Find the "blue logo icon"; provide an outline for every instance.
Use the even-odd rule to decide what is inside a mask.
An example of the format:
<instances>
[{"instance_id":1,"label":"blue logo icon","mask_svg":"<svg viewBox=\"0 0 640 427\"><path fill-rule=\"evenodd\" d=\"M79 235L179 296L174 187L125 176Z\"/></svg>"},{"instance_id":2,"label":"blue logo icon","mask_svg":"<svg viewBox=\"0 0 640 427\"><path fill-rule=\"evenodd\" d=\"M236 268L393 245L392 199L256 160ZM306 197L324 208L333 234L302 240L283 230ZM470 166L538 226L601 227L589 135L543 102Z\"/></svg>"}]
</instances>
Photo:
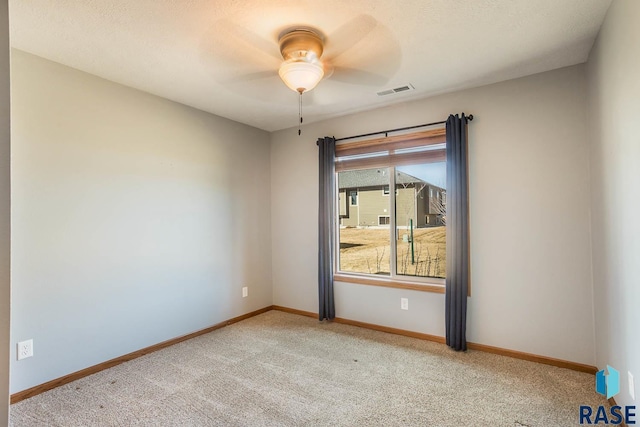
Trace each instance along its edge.
<instances>
[{"instance_id":1,"label":"blue logo icon","mask_svg":"<svg viewBox=\"0 0 640 427\"><path fill-rule=\"evenodd\" d=\"M623 407L615 404L610 405L600 405L595 408L587 405L580 405L579 422L581 425L588 424L603 424L607 425L611 424L616 425L626 424L627 425L636 424L635 418L636 416L636 406L628 405ZM620 392L620 375L617 370L607 365L608 374L605 374L605 369L596 373L596 392L610 399Z\"/></svg>"},{"instance_id":2,"label":"blue logo icon","mask_svg":"<svg viewBox=\"0 0 640 427\"><path fill-rule=\"evenodd\" d=\"M605 375L605 370L598 371L596 375L596 390L599 394L604 395L608 399L616 395L620 392L620 376L619 372L615 369L608 365L607 366L608 375Z\"/></svg>"}]
</instances>

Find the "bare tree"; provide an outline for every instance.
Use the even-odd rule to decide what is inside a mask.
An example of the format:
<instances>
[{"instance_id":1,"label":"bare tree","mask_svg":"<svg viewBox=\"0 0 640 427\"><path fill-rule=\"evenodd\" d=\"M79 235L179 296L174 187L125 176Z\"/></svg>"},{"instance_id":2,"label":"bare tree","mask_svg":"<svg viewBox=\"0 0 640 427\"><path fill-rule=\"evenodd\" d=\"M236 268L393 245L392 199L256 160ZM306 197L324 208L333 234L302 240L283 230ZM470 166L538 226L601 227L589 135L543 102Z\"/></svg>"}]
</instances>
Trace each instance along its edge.
<instances>
[{"instance_id":1,"label":"bare tree","mask_svg":"<svg viewBox=\"0 0 640 427\"><path fill-rule=\"evenodd\" d=\"M443 190L440 197L432 198L430 200L430 212L435 212L436 215L438 215L442 222L442 225L446 225L446 194L444 190Z\"/></svg>"},{"instance_id":2,"label":"bare tree","mask_svg":"<svg viewBox=\"0 0 640 427\"><path fill-rule=\"evenodd\" d=\"M378 273L382 272L381 267L382 262L385 252L386 247L382 247L381 255L380 253L379 255L378 248L376 248L376 263L377 273Z\"/></svg>"},{"instance_id":3,"label":"bare tree","mask_svg":"<svg viewBox=\"0 0 640 427\"><path fill-rule=\"evenodd\" d=\"M401 185L404 190L412 186L415 188L413 200L412 198L412 203L404 204L403 208L403 212L404 216L408 221L412 217L412 213L416 211L417 201L418 197L420 197L423 190L427 187L428 183L412 182L403 183L401 182L396 182L396 185ZM398 208L400 203L398 203L398 198L396 198L396 209L399 210ZM409 227L408 222L405 226ZM400 176L398 172L396 176Z\"/></svg>"}]
</instances>

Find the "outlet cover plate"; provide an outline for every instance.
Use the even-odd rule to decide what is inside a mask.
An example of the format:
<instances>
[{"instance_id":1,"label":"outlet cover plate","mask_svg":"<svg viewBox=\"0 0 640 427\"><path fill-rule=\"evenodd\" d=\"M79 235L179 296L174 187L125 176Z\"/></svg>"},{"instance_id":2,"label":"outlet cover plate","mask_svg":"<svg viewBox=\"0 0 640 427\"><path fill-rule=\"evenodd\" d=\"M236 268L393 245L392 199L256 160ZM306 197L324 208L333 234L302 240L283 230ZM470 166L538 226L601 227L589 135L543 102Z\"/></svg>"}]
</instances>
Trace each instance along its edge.
<instances>
[{"instance_id":1,"label":"outlet cover plate","mask_svg":"<svg viewBox=\"0 0 640 427\"><path fill-rule=\"evenodd\" d=\"M408 310L408 298L401 298L401 309L404 310Z\"/></svg>"},{"instance_id":2,"label":"outlet cover plate","mask_svg":"<svg viewBox=\"0 0 640 427\"><path fill-rule=\"evenodd\" d=\"M248 296L248 287L243 287L242 290L242 297L244 298Z\"/></svg>"},{"instance_id":3,"label":"outlet cover plate","mask_svg":"<svg viewBox=\"0 0 640 427\"><path fill-rule=\"evenodd\" d=\"M17 347L17 360L22 360L33 356L33 341L31 338L30 340L22 341L23 342L18 342Z\"/></svg>"}]
</instances>

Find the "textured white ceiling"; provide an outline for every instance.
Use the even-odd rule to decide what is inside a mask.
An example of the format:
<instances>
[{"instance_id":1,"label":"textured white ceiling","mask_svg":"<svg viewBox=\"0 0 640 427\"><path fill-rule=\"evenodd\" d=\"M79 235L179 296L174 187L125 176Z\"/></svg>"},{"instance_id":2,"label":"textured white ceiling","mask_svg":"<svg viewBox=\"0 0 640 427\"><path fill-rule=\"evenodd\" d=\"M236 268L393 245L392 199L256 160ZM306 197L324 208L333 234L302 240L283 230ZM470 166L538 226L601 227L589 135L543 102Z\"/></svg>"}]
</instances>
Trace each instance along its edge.
<instances>
[{"instance_id":1,"label":"textured white ceiling","mask_svg":"<svg viewBox=\"0 0 640 427\"><path fill-rule=\"evenodd\" d=\"M610 4L608 0L273 0L10 0L11 43L14 47L87 72L225 117L270 131L297 126L297 94L286 87L276 75L279 64L278 33L291 26L311 26L321 31L326 39L326 57L332 57L335 65L352 71L339 70L303 97L305 123L444 92L496 82L584 62ZM416 91L379 98L375 92L412 82Z\"/></svg>"}]
</instances>

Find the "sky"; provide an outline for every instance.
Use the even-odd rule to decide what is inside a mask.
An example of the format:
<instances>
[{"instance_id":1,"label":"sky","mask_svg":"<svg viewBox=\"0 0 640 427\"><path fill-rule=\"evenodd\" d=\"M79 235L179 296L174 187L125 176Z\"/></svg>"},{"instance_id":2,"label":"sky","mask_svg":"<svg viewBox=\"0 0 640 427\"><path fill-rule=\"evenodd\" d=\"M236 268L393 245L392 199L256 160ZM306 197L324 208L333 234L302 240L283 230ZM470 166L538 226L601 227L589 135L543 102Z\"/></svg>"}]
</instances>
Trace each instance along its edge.
<instances>
[{"instance_id":1,"label":"sky","mask_svg":"<svg viewBox=\"0 0 640 427\"><path fill-rule=\"evenodd\" d=\"M436 163L431 163L396 167L397 170L421 179L429 183L442 188L446 188L446 162L438 162Z\"/></svg>"}]
</instances>

